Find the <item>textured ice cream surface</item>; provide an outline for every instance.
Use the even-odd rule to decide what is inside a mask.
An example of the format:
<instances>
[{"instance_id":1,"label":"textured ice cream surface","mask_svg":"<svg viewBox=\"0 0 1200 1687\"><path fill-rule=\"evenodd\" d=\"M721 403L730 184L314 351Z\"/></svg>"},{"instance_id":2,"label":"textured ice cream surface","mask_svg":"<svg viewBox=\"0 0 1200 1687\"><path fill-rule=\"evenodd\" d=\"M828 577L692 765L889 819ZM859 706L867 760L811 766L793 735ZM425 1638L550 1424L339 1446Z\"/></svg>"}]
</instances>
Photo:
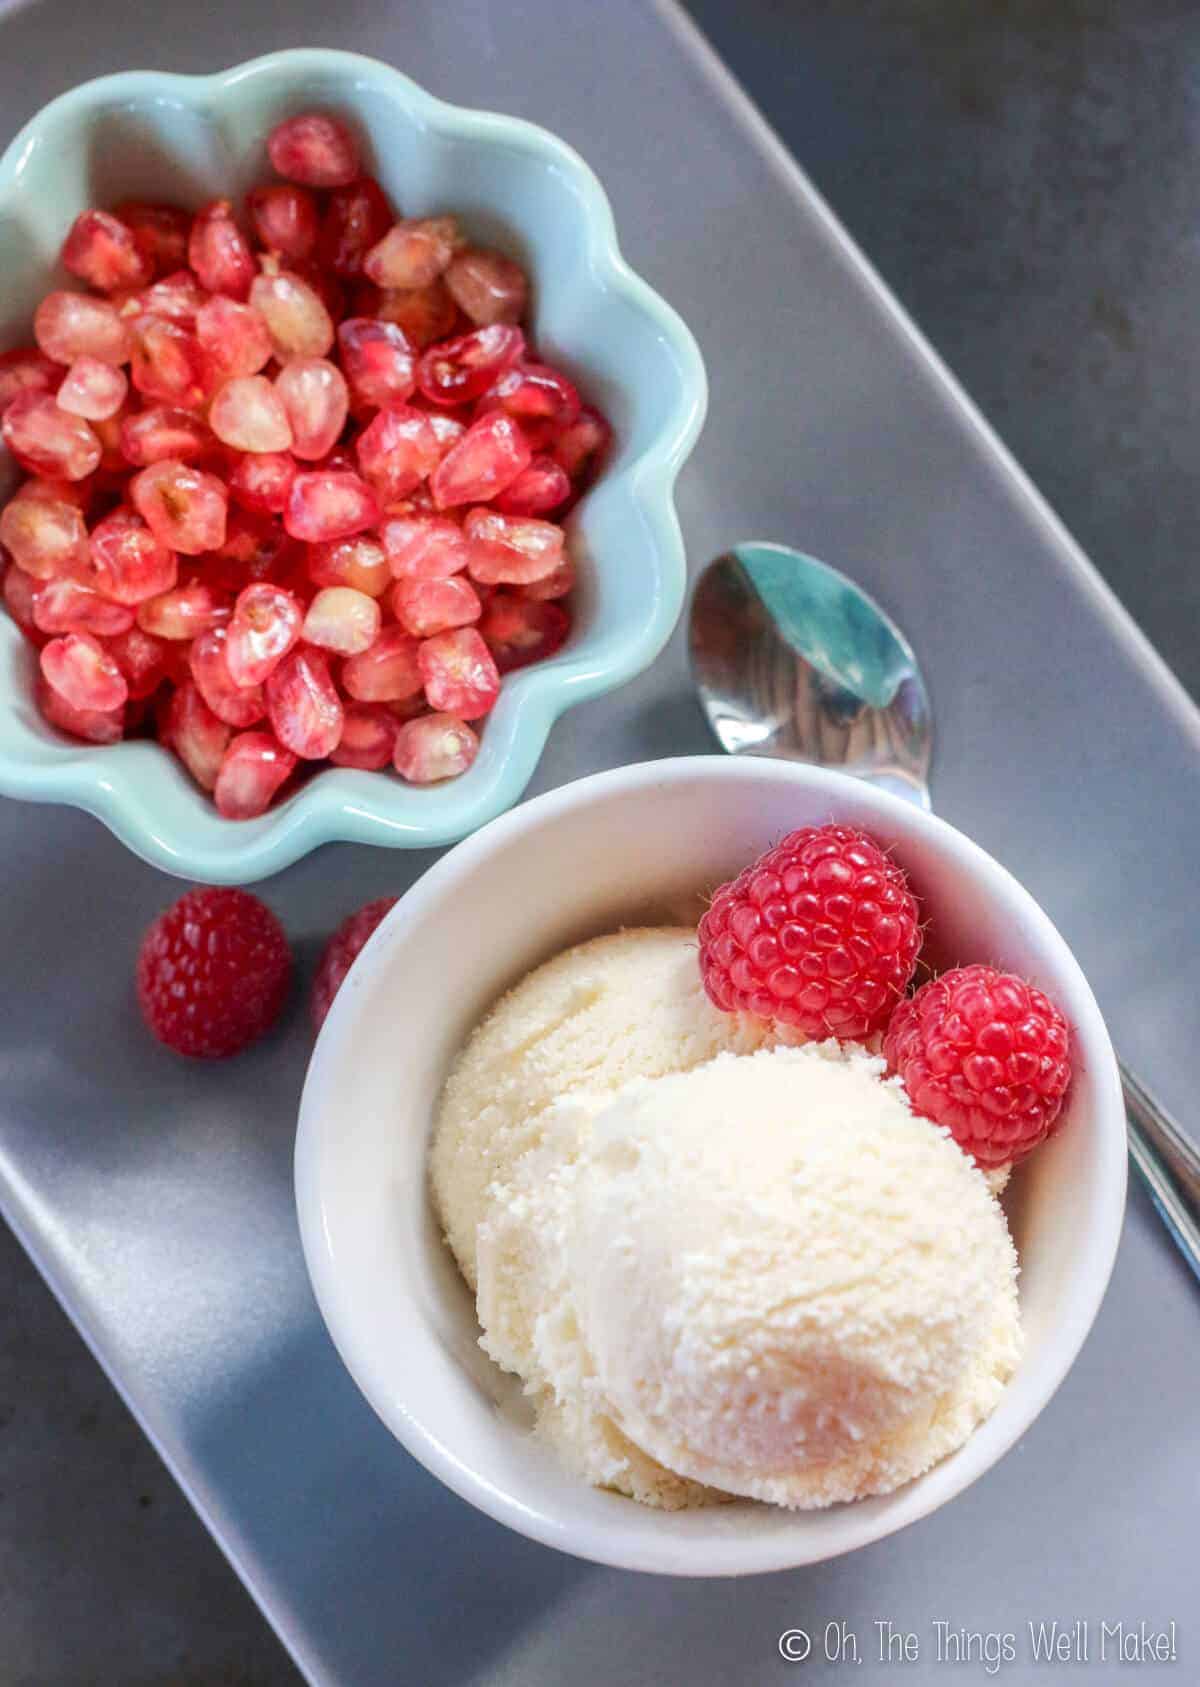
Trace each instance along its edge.
<instances>
[{"instance_id":1,"label":"textured ice cream surface","mask_svg":"<svg viewBox=\"0 0 1200 1687\"><path fill-rule=\"evenodd\" d=\"M1015 1256L1004 1217L979 1172L944 1132L912 1114L898 1085L881 1081L882 1063L852 1048L831 1060L826 1046L716 1061L690 1074L631 1084L589 1120L573 1183L566 1275L600 1389L623 1433L669 1468L716 1488L792 1506L813 1506L893 1490L959 1446L994 1406L1020 1355Z\"/></svg>"},{"instance_id":2,"label":"textured ice cream surface","mask_svg":"<svg viewBox=\"0 0 1200 1687\"><path fill-rule=\"evenodd\" d=\"M476 1235L486 1211L488 1186L508 1179L519 1157L539 1145L547 1108L580 1087L603 1096L631 1079L688 1070L724 1051L748 1053L775 1040L770 1027L748 1016L722 1013L707 999L700 980L694 927L635 928L576 945L534 970L500 1000L468 1040L449 1077L439 1108L431 1152L431 1178L435 1203L449 1242L469 1285L476 1287Z\"/></svg>"},{"instance_id":3,"label":"textured ice cream surface","mask_svg":"<svg viewBox=\"0 0 1200 1687\"><path fill-rule=\"evenodd\" d=\"M658 1505L692 1504L736 1494L807 1508L893 1490L957 1448L994 1407L1020 1356L1015 1256L1003 1215L980 1173L944 1132L911 1114L897 1085L882 1081L882 1063L853 1045L824 1045L717 1058L687 1073L630 1081L615 1094L574 1093L547 1110L537 1143L491 1191L479 1241L479 1307L487 1352L524 1378L545 1427L580 1474Z\"/></svg>"}]
</instances>

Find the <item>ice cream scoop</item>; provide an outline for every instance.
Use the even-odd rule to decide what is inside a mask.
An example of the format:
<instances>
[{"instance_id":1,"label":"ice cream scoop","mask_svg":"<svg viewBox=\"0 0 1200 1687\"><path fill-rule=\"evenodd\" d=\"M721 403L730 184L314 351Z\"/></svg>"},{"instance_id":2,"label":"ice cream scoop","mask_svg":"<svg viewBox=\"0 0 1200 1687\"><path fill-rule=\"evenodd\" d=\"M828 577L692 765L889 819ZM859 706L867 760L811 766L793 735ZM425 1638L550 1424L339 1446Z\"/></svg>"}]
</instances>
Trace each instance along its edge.
<instances>
[{"instance_id":1,"label":"ice cream scoop","mask_svg":"<svg viewBox=\"0 0 1200 1687\"><path fill-rule=\"evenodd\" d=\"M1015 1253L1003 1215L980 1174L943 1132L911 1114L897 1085L882 1081L882 1063L860 1051L832 1059L830 1044L718 1060L693 1072L629 1085L593 1118L575 1178L566 1242L567 1277L600 1390L622 1432L669 1469L725 1491L803 1508L890 1491L955 1449L993 1408L1020 1355Z\"/></svg>"},{"instance_id":2,"label":"ice cream scoop","mask_svg":"<svg viewBox=\"0 0 1200 1687\"><path fill-rule=\"evenodd\" d=\"M431 1149L430 1172L435 1202L450 1244L469 1285L476 1286L476 1236L485 1214L488 1185L508 1179L519 1157L541 1142L546 1111L557 1099L583 1087L603 1096L630 1079L686 1070L726 1050L746 1054L775 1039L771 1027L749 1016L722 1013L707 999L699 976L693 927L635 928L576 945L533 971L502 998L472 1035L453 1068L441 1100Z\"/></svg>"},{"instance_id":3,"label":"ice cream scoop","mask_svg":"<svg viewBox=\"0 0 1200 1687\"><path fill-rule=\"evenodd\" d=\"M994 1406L1020 1354L1015 1255L1004 1218L983 1177L942 1131L911 1114L898 1086L884 1081L882 1063L855 1045L826 1044L719 1057L688 1072L633 1080L607 1095L578 1090L546 1110L538 1145L488 1190L478 1249L478 1307L488 1353L523 1378L547 1430L579 1473L659 1506L692 1505L736 1493L806 1509L896 1488L960 1445Z\"/></svg>"}]
</instances>

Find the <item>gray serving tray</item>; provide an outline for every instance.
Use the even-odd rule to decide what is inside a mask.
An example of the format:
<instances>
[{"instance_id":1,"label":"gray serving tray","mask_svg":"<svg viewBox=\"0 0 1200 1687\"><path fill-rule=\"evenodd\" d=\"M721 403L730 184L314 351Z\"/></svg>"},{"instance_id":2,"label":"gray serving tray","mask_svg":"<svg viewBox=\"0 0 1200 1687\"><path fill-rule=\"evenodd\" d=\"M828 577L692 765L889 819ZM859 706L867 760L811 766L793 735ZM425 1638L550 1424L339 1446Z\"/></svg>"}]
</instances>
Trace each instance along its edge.
<instances>
[{"instance_id":1,"label":"gray serving tray","mask_svg":"<svg viewBox=\"0 0 1200 1687\"><path fill-rule=\"evenodd\" d=\"M294 1117L310 1042L302 1003L270 1046L214 1071L187 1068L148 1042L131 1001L131 960L142 925L177 891L82 815L1 802L0 1204L10 1221L307 1676L315 1683L711 1684L796 1678L777 1650L781 1630L807 1628L816 1642L805 1680L839 1679L853 1635L860 1682L986 1680L981 1663L955 1664L963 1631L1014 1636L1001 1680L1040 1682L1027 1624L1086 1620L1098 1671L1101 1622L1178 1626L1176 1679L1195 1679L1200 1640L1193 1627L1200 1376L1196 1290L1139 1192L1096 1331L1054 1402L1005 1462L952 1505L901 1536L824 1567L738 1582L692 1584L599 1570L513 1537L442 1490L379 1426L335 1358L307 1286L293 1218L290 1171ZM1122 1051L1187 1123L1200 1082L1200 957L1193 937L1200 788L1200 716L821 203L783 149L674 6L641 0L422 0L262 5L0 0L0 140L71 83L133 65L205 71L278 47L322 42L387 58L444 97L535 118L577 145L609 187L627 256L685 315L703 346L713 384L710 422L681 484L681 513L694 565L741 537L788 539L848 570L908 628L929 677L941 730L934 784L938 807L1011 867L1049 909L1086 966ZM534 790L626 761L709 749L677 638L652 672L618 695L569 714L555 730ZM342 848L325 850L264 887L311 964L320 936L362 900L408 886L433 857ZM921 1661L904 1670L880 1661L879 1623L917 1633Z\"/></svg>"}]
</instances>

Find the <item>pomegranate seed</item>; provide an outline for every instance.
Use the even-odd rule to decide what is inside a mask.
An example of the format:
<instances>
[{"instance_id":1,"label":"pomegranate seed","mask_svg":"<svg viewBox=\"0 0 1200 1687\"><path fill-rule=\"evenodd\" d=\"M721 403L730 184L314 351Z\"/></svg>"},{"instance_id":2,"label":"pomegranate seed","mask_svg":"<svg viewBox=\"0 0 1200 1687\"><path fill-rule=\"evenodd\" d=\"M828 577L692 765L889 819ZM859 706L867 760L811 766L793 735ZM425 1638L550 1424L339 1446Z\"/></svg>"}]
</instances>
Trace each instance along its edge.
<instances>
[{"instance_id":1,"label":"pomegranate seed","mask_svg":"<svg viewBox=\"0 0 1200 1687\"><path fill-rule=\"evenodd\" d=\"M295 755L281 746L271 734L260 732L244 732L233 738L225 753L214 787L214 798L218 811L224 818L242 820L258 817L266 811L277 792L294 770L297 760Z\"/></svg>"},{"instance_id":2,"label":"pomegranate seed","mask_svg":"<svg viewBox=\"0 0 1200 1687\"><path fill-rule=\"evenodd\" d=\"M99 291L108 292L124 287L142 287L152 280L153 264L138 244L131 229L110 213L98 210L87 210L77 217L63 245L61 256L64 267L71 273Z\"/></svg>"},{"instance_id":3,"label":"pomegranate seed","mask_svg":"<svg viewBox=\"0 0 1200 1687\"><path fill-rule=\"evenodd\" d=\"M128 471L129 466L120 448L122 425L130 409L127 403L111 417L92 421L90 425L101 445L101 457L97 472L91 483L93 495L88 498L88 508L92 504L94 496L100 496L109 501L114 489L111 483L114 477L123 483Z\"/></svg>"},{"instance_id":4,"label":"pomegranate seed","mask_svg":"<svg viewBox=\"0 0 1200 1687\"><path fill-rule=\"evenodd\" d=\"M130 464L144 468L171 458L184 463L201 457L213 449L214 441L211 432L204 422L191 412L167 406L155 406L122 418L119 449Z\"/></svg>"},{"instance_id":5,"label":"pomegranate seed","mask_svg":"<svg viewBox=\"0 0 1200 1687\"><path fill-rule=\"evenodd\" d=\"M295 358L323 358L333 346L335 335L333 322L324 302L313 287L294 273L282 271L277 274L261 274L256 277L250 289L250 302L264 320L271 338L276 358L285 363Z\"/></svg>"},{"instance_id":6,"label":"pomegranate seed","mask_svg":"<svg viewBox=\"0 0 1200 1687\"><path fill-rule=\"evenodd\" d=\"M346 446L338 446L333 449L314 466L322 472L335 473L347 472L357 474L358 470L357 460L352 449Z\"/></svg>"},{"instance_id":7,"label":"pomegranate seed","mask_svg":"<svg viewBox=\"0 0 1200 1687\"><path fill-rule=\"evenodd\" d=\"M402 499L438 465L442 455L438 440L427 415L410 407L401 405L392 409L380 411L357 441L357 458L362 475L372 485L384 507Z\"/></svg>"},{"instance_id":8,"label":"pomegranate seed","mask_svg":"<svg viewBox=\"0 0 1200 1687\"><path fill-rule=\"evenodd\" d=\"M251 192L247 199L247 209L257 241L266 250L292 260L304 260L311 256L317 242L319 223L317 204L312 194L300 186L286 184L261 187Z\"/></svg>"},{"instance_id":9,"label":"pomegranate seed","mask_svg":"<svg viewBox=\"0 0 1200 1687\"><path fill-rule=\"evenodd\" d=\"M283 121L272 130L268 138L267 147L271 163L278 174L287 180L314 188L337 188L346 186L358 176L360 167L358 147L354 137L345 124L335 117L322 113L304 113Z\"/></svg>"},{"instance_id":10,"label":"pomegranate seed","mask_svg":"<svg viewBox=\"0 0 1200 1687\"><path fill-rule=\"evenodd\" d=\"M113 213L130 231L139 249L146 257L154 274L165 275L186 266L191 214L174 205L127 201L115 206Z\"/></svg>"},{"instance_id":11,"label":"pomegranate seed","mask_svg":"<svg viewBox=\"0 0 1200 1687\"><path fill-rule=\"evenodd\" d=\"M523 360L507 369L489 389L485 397L489 405L494 403L522 421L548 421L560 428L571 424L580 414L581 402L577 388L559 371L548 365Z\"/></svg>"},{"instance_id":12,"label":"pomegranate seed","mask_svg":"<svg viewBox=\"0 0 1200 1687\"><path fill-rule=\"evenodd\" d=\"M146 397L185 410L200 409L206 401L210 383L210 370L202 348L195 334L178 322L151 313L135 318L132 323L132 379L134 387Z\"/></svg>"},{"instance_id":13,"label":"pomegranate seed","mask_svg":"<svg viewBox=\"0 0 1200 1687\"><path fill-rule=\"evenodd\" d=\"M523 589L526 597L537 601L558 599L566 596L574 589L576 582L576 572L571 557L564 553L562 560L551 573L537 580L526 584Z\"/></svg>"},{"instance_id":14,"label":"pomegranate seed","mask_svg":"<svg viewBox=\"0 0 1200 1687\"><path fill-rule=\"evenodd\" d=\"M572 487L565 470L551 457L544 455L533 456L529 465L493 502L496 509L505 515L526 516L547 514L561 507L571 495Z\"/></svg>"},{"instance_id":15,"label":"pomegranate seed","mask_svg":"<svg viewBox=\"0 0 1200 1687\"><path fill-rule=\"evenodd\" d=\"M317 260L322 267L343 278L361 275L365 255L385 234L393 221L393 215L387 199L378 183L370 176L363 176L331 192L320 231L317 248Z\"/></svg>"},{"instance_id":16,"label":"pomegranate seed","mask_svg":"<svg viewBox=\"0 0 1200 1687\"><path fill-rule=\"evenodd\" d=\"M87 422L60 409L52 396L27 390L13 399L5 410L0 427L4 440L20 465L31 473L68 481L83 480L98 467L102 452L100 441Z\"/></svg>"},{"instance_id":17,"label":"pomegranate seed","mask_svg":"<svg viewBox=\"0 0 1200 1687\"><path fill-rule=\"evenodd\" d=\"M137 606L137 625L145 632L167 641L188 641L209 629L227 623L232 613L232 605L227 597L217 592L207 583L197 579L144 601Z\"/></svg>"},{"instance_id":18,"label":"pomegranate seed","mask_svg":"<svg viewBox=\"0 0 1200 1687\"><path fill-rule=\"evenodd\" d=\"M130 492L134 505L156 537L169 548L186 555L198 555L219 549L225 540L228 509L226 487L215 476L173 459L168 459L153 464L134 477L130 485Z\"/></svg>"},{"instance_id":19,"label":"pomegranate seed","mask_svg":"<svg viewBox=\"0 0 1200 1687\"><path fill-rule=\"evenodd\" d=\"M34 620L37 627L46 634L89 633L101 638L126 632L133 624L133 611L125 606L111 601L90 587L76 580L61 578L47 581L39 590L34 608Z\"/></svg>"},{"instance_id":20,"label":"pomegranate seed","mask_svg":"<svg viewBox=\"0 0 1200 1687\"><path fill-rule=\"evenodd\" d=\"M284 516L285 530L295 538L313 542L349 537L375 525L379 518L379 505L373 489L354 472L317 472L298 474L292 486Z\"/></svg>"},{"instance_id":21,"label":"pomegranate seed","mask_svg":"<svg viewBox=\"0 0 1200 1687\"><path fill-rule=\"evenodd\" d=\"M303 263L297 262L291 265L291 271L309 286L319 297L335 326L347 314L345 290L340 280L331 273L318 267L314 261L310 260ZM277 260L263 258L263 269L273 270Z\"/></svg>"},{"instance_id":22,"label":"pomegranate seed","mask_svg":"<svg viewBox=\"0 0 1200 1687\"><path fill-rule=\"evenodd\" d=\"M466 569L468 557L468 545L462 529L449 517L415 514L391 517L382 524L380 534L391 572L396 578L441 579Z\"/></svg>"},{"instance_id":23,"label":"pomegranate seed","mask_svg":"<svg viewBox=\"0 0 1200 1687\"><path fill-rule=\"evenodd\" d=\"M195 314L196 337L215 372L226 379L259 374L271 359L273 347L265 321L254 308L218 294L205 302Z\"/></svg>"},{"instance_id":24,"label":"pomegranate seed","mask_svg":"<svg viewBox=\"0 0 1200 1687\"><path fill-rule=\"evenodd\" d=\"M257 582L244 588L237 597L225 644L225 660L230 675L236 685L247 688L260 685L299 639L303 617L302 606L293 594L270 582Z\"/></svg>"},{"instance_id":25,"label":"pomegranate seed","mask_svg":"<svg viewBox=\"0 0 1200 1687\"><path fill-rule=\"evenodd\" d=\"M581 406L578 417L560 433L552 448L552 455L574 482L578 483L592 477L601 465L611 443L612 431L604 417L591 406Z\"/></svg>"},{"instance_id":26,"label":"pomegranate seed","mask_svg":"<svg viewBox=\"0 0 1200 1687\"><path fill-rule=\"evenodd\" d=\"M493 706L499 693L500 683L498 669L481 635L473 627L464 627L435 635L423 641L418 647L418 666L425 685L426 698L433 709L473 720L485 715Z\"/></svg>"},{"instance_id":27,"label":"pomegranate seed","mask_svg":"<svg viewBox=\"0 0 1200 1687\"><path fill-rule=\"evenodd\" d=\"M391 700L380 705L390 713L396 723L401 723L430 713L423 691L405 699Z\"/></svg>"},{"instance_id":28,"label":"pomegranate seed","mask_svg":"<svg viewBox=\"0 0 1200 1687\"><path fill-rule=\"evenodd\" d=\"M569 617L558 603L536 601L512 593L497 591L487 600L478 630L494 656L499 671L503 674L545 659L554 654L564 644L570 629Z\"/></svg>"},{"instance_id":29,"label":"pomegranate seed","mask_svg":"<svg viewBox=\"0 0 1200 1687\"><path fill-rule=\"evenodd\" d=\"M363 262L363 271L370 280L383 289L417 289L426 287L438 278L446 268L462 240L457 223L451 216L401 221L395 224L376 245L367 252Z\"/></svg>"},{"instance_id":30,"label":"pomegranate seed","mask_svg":"<svg viewBox=\"0 0 1200 1687\"><path fill-rule=\"evenodd\" d=\"M516 324L524 316L528 303L528 283L524 271L514 262L499 252L483 249L468 249L455 255L445 271L445 284L455 302L467 317L480 327L501 323Z\"/></svg>"},{"instance_id":31,"label":"pomegranate seed","mask_svg":"<svg viewBox=\"0 0 1200 1687\"><path fill-rule=\"evenodd\" d=\"M440 278L427 287L413 290L395 289L384 292L376 309L377 318L400 327L415 347L422 349L442 339L452 331L458 318L457 306Z\"/></svg>"},{"instance_id":32,"label":"pomegranate seed","mask_svg":"<svg viewBox=\"0 0 1200 1687\"><path fill-rule=\"evenodd\" d=\"M105 712L122 707L128 696L127 683L112 657L94 637L86 633L73 633L51 640L40 653L40 666L47 683L74 709Z\"/></svg>"},{"instance_id":33,"label":"pomegranate seed","mask_svg":"<svg viewBox=\"0 0 1200 1687\"><path fill-rule=\"evenodd\" d=\"M229 482L229 490L233 500L247 510L267 514L281 514L297 472L297 466L292 456L286 453L263 453L240 457L234 465Z\"/></svg>"},{"instance_id":34,"label":"pomegranate seed","mask_svg":"<svg viewBox=\"0 0 1200 1687\"><path fill-rule=\"evenodd\" d=\"M379 771L391 764L397 727L395 719L384 705L377 704L348 704L343 707L344 719L341 737L337 745L330 753L330 759L335 765L367 771Z\"/></svg>"},{"instance_id":35,"label":"pomegranate seed","mask_svg":"<svg viewBox=\"0 0 1200 1687\"><path fill-rule=\"evenodd\" d=\"M54 395L63 377L63 366L52 361L36 348L18 348L0 355L0 416L15 397L24 392Z\"/></svg>"},{"instance_id":36,"label":"pomegranate seed","mask_svg":"<svg viewBox=\"0 0 1200 1687\"><path fill-rule=\"evenodd\" d=\"M34 319L34 333L38 348L53 362L69 365L85 354L104 362L119 366L130 359L130 340L128 327L110 301L78 293L59 291L46 295L38 306Z\"/></svg>"},{"instance_id":37,"label":"pomegranate seed","mask_svg":"<svg viewBox=\"0 0 1200 1687\"><path fill-rule=\"evenodd\" d=\"M450 713L441 712L425 715L401 725L395 735L394 764L397 772L409 782L424 784L434 783L460 775L468 770L477 756L479 743L476 733L461 719Z\"/></svg>"},{"instance_id":38,"label":"pomegranate seed","mask_svg":"<svg viewBox=\"0 0 1200 1687\"><path fill-rule=\"evenodd\" d=\"M334 446L344 427L348 411L349 395L345 379L337 366L321 357L298 359L288 364L277 378L276 389L288 418L294 439L293 450L296 456L307 462L321 461Z\"/></svg>"},{"instance_id":39,"label":"pomegranate seed","mask_svg":"<svg viewBox=\"0 0 1200 1687\"><path fill-rule=\"evenodd\" d=\"M345 656L352 656L368 649L374 641L380 629L381 615L379 605L371 596L351 588L338 586L320 590L310 604L303 626L303 638L309 643Z\"/></svg>"},{"instance_id":40,"label":"pomegranate seed","mask_svg":"<svg viewBox=\"0 0 1200 1687\"><path fill-rule=\"evenodd\" d=\"M416 638L427 638L441 632L472 624L479 620L482 609L480 598L469 582L460 577L433 580L405 578L396 581L390 602L397 622Z\"/></svg>"},{"instance_id":41,"label":"pomegranate seed","mask_svg":"<svg viewBox=\"0 0 1200 1687\"><path fill-rule=\"evenodd\" d=\"M246 728L264 717L267 708L261 686L241 687L234 682L226 660L228 630L226 626L216 626L195 638L190 647L188 658L191 676L207 704L219 718L235 728Z\"/></svg>"},{"instance_id":42,"label":"pomegranate seed","mask_svg":"<svg viewBox=\"0 0 1200 1687\"><path fill-rule=\"evenodd\" d=\"M436 506L441 509L466 503L484 503L507 488L530 463L532 451L518 424L504 413L491 413L472 424L442 460L430 478L430 487Z\"/></svg>"},{"instance_id":43,"label":"pomegranate seed","mask_svg":"<svg viewBox=\"0 0 1200 1687\"><path fill-rule=\"evenodd\" d=\"M90 421L103 421L115 416L125 402L129 385L128 378L122 370L86 355L77 359L70 367L55 399L62 410Z\"/></svg>"},{"instance_id":44,"label":"pomegranate seed","mask_svg":"<svg viewBox=\"0 0 1200 1687\"><path fill-rule=\"evenodd\" d=\"M130 700L142 700L152 695L167 675L167 649L160 641L135 624L122 633L106 638L105 643L126 680Z\"/></svg>"},{"instance_id":45,"label":"pomegranate seed","mask_svg":"<svg viewBox=\"0 0 1200 1687\"><path fill-rule=\"evenodd\" d=\"M122 315L133 316L147 314L173 321L187 328L194 328L199 314L209 297L190 270L182 269L165 277L140 294L122 310Z\"/></svg>"},{"instance_id":46,"label":"pomegranate seed","mask_svg":"<svg viewBox=\"0 0 1200 1687\"><path fill-rule=\"evenodd\" d=\"M428 411L430 424L438 441L441 454L443 458L449 451L465 434L467 423L450 416L447 412Z\"/></svg>"},{"instance_id":47,"label":"pomegranate seed","mask_svg":"<svg viewBox=\"0 0 1200 1687\"><path fill-rule=\"evenodd\" d=\"M374 599L380 597L391 583L391 571L382 545L373 537L360 535L350 538L312 545L308 548L307 565L310 578L317 587L347 587Z\"/></svg>"},{"instance_id":48,"label":"pomegranate seed","mask_svg":"<svg viewBox=\"0 0 1200 1687\"><path fill-rule=\"evenodd\" d=\"M464 529L469 547L468 571L480 584L524 584L544 578L557 568L563 555L564 533L557 525L532 518L506 516L490 509L474 508L465 516Z\"/></svg>"},{"instance_id":49,"label":"pomegranate seed","mask_svg":"<svg viewBox=\"0 0 1200 1687\"><path fill-rule=\"evenodd\" d=\"M97 587L106 596L121 604L133 605L171 590L176 585L177 561L173 552L153 533L140 514L121 505L93 529L90 544L92 566Z\"/></svg>"},{"instance_id":50,"label":"pomegranate seed","mask_svg":"<svg viewBox=\"0 0 1200 1687\"><path fill-rule=\"evenodd\" d=\"M286 410L272 383L261 375L236 378L225 383L214 397L209 413L209 423L216 437L233 449L249 453L288 451L292 444L292 432Z\"/></svg>"},{"instance_id":51,"label":"pomegranate seed","mask_svg":"<svg viewBox=\"0 0 1200 1687\"><path fill-rule=\"evenodd\" d=\"M31 638L40 645L44 640L37 627L35 617L37 598L43 583L13 562L5 570L0 588L0 594L11 617L23 633Z\"/></svg>"},{"instance_id":52,"label":"pomegranate seed","mask_svg":"<svg viewBox=\"0 0 1200 1687\"><path fill-rule=\"evenodd\" d=\"M85 575L90 563L86 526L78 508L66 501L23 490L0 512L0 540L23 570L38 580Z\"/></svg>"},{"instance_id":53,"label":"pomegranate seed","mask_svg":"<svg viewBox=\"0 0 1200 1687\"><path fill-rule=\"evenodd\" d=\"M345 659L341 672L342 687L351 698L361 702L385 702L412 697L421 691L425 683L418 662L419 643L395 625L382 629L374 643L366 652Z\"/></svg>"},{"instance_id":54,"label":"pomegranate seed","mask_svg":"<svg viewBox=\"0 0 1200 1687\"><path fill-rule=\"evenodd\" d=\"M188 262L202 287L211 293L222 294L242 302L246 301L257 272L257 266L250 247L237 223L229 199L217 199L202 207L193 221L188 244Z\"/></svg>"},{"instance_id":55,"label":"pomegranate seed","mask_svg":"<svg viewBox=\"0 0 1200 1687\"><path fill-rule=\"evenodd\" d=\"M343 730L343 706L330 674L328 658L321 652L300 646L285 657L268 678L265 689L269 719L279 742L305 761L325 759L336 748Z\"/></svg>"},{"instance_id":56,"label":"pomegranate seed","mask_svg":"<svg viewBox=\"0 0 1200 1687\"><path fill-rule=\"evenodd\" d=\"M164 723L163 740L175 753L201 788L207 791L214 790L231 736L231 727L215 714L205 701L194 681L184 681L172 694Z\"/></svg>"},{"instance_id":57,"label":"pomegranate seed","mask_svg":"<svg viewBox=\"0 0 1200 1687\"><path fill-rule=\"evenodd\" d=\"M23 482L14 495L15 499L55 503L67 503L85 515L94 500L96 489L96 476L73 481L51 477L36 476Z\"/></svg>"},{"instance_id":58,"label":"pomegranate seed","mask_svg":"<svg viewBox=\"0 0 1200 1687\"><path fill-rule=\"evenodd\" d=\"M97 710L75 707L46 681L39 671L35 687L35 698L40 712L50 724L76 738L98 744L111 744L120 741L124 734L124 709L120 706L105 710Z\"/></svg>"},{"instance_id":59,"label":"pomegranate seed","mask_svg":"<svg viewBox=\"0 0 1200 1687\"><path fill-rule=\"evenodd\" d=\"M521 356L526 344L520 328L505 324L496 324L431 346L423 353L417 368L417 382L422 393L434 403L449 405L468 403L480 397L492 387L500 375Z\"/></svg>"},{"instance_id":60,"label":"pomegranate seed","mask_svg":"<svg viewBox=\"0 0 1200 1687\"><path fill-rule=\"evenodd\" d=\"M403 330L398 325L361 318L352 318L343 322L338 329L338 341L345 376L356 406L382 408L402 404L412 394L415 384L415 353Z\"/></svg>"},{"instance_id":61,"label":"pomegranate seed","mask_svg":"<svg viewBox=\"0 0 1200 1687\"><path fill-rule=\"evenodd\" d=\"M269 578L278 583L279 576L288 572L299 558L300 548L281 529L279 524L260 514L236 509L229 514L224 543L204 559L206 581L217 589L238 592L249 583Z\"/></svg>"}]
</instances>

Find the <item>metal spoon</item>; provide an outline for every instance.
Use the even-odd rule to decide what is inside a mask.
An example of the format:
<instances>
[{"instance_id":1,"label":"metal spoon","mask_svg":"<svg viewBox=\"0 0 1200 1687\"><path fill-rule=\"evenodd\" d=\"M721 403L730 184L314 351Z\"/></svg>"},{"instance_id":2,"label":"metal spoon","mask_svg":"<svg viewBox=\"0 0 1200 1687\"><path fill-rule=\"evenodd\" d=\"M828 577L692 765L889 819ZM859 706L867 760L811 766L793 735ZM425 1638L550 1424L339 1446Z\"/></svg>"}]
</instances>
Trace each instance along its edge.
<instances>
[{"instance_id":1,"label":"metal spoon","mask_svg":"<svg viewBox=\"0 0 1200 1687\"><path fill-rule=\"evenodd\" d=\"M911 646L879 605L839 572L787 546L748 542L717 559L699 577L690 608L690 651L693 677L703 709L721 746L731 754L752 753L811 763L855 775L929 809L928 779L935 731L928 696ZM1121 1073L1128 1116L1129 1152L1174 1240L1200 1279L1200 1151L1122 1063Z\"/></svg>"}]
</instances>

